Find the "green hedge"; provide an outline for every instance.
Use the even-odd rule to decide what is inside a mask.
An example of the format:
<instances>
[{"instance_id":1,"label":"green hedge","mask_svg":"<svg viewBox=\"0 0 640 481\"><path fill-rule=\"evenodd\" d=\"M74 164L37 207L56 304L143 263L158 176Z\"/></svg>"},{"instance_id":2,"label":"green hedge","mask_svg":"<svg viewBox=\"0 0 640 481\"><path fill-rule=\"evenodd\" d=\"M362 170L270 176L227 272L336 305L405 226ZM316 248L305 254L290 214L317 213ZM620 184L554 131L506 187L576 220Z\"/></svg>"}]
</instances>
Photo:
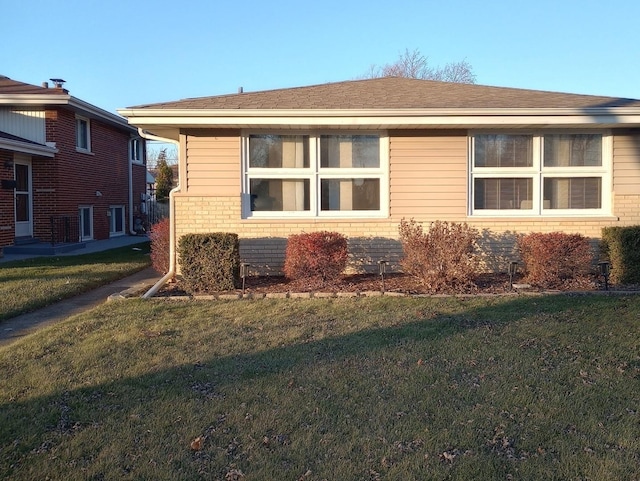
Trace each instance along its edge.
<instances>
[{"instance_id":1,"label":"green hedge","mask_svg":"<svg viewBox=\"0 0 640 481\"><path fill-rule=\"evenodd\" d=\"M190 293L201 292L214 292L232 290L239 286L239 272L240 260L238 235L230 233L209 233L207 234L188 234L180 238L178 250L183 286L185 290Z\"/></svg>"},{"instance_id":2,"label":"green hedge","mask_svg":"<svg viewBox=\"0 0 640 481\"><path fill-rule=\"evenodd\" d=\"M640 226L631 226L627 227L606 227L602 229L602 234L601 251L603 255L611 264L611 282L615 284L633 284L640 283Z\"/></svg>"}]
</instances>

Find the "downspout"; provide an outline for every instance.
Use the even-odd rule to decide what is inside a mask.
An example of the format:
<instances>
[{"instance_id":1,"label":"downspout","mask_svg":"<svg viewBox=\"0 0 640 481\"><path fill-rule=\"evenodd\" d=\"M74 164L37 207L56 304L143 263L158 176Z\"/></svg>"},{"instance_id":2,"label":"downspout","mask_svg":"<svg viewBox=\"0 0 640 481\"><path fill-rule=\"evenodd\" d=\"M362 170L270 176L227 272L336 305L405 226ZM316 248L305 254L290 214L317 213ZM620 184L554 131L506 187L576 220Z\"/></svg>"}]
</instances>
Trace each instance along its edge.
<instances>
[{"instance_id":1,"label":"downspout","mask_svg":"<svg viewBox=\"0 0 640 481\"><path fill-rule=\"evenodd\" d=\"M128 177L129 187L128 191L129 217L129 235L139 235L133 228L134 217L133 212L134 205L133 196L133 159L129 158L128 165Z\"/></svg>"},{"instance_id":2,"label":"downspout","mask_svg":"<svg viewBox=\"0 0 640 481\"><path fill-rule=\"evenodd\" d=\"M178 185L169 192L169 202L170 206L169 213L169 220L170 224L169 231L169 271L153 286L145 293L141 297L145 299L152 297L170 280L175 276L176 270L176 257L175 253L176 249L175 222L174 214L175 210L175 203L174 194L180 191L180 175L178 178ZM146 140L153 140L168 143L172 143L177 146L178 156L180 155L179 141L171 139L156 136L145 131L141 128L138 128L139 135Z\"/></svg>"}]
</instances>

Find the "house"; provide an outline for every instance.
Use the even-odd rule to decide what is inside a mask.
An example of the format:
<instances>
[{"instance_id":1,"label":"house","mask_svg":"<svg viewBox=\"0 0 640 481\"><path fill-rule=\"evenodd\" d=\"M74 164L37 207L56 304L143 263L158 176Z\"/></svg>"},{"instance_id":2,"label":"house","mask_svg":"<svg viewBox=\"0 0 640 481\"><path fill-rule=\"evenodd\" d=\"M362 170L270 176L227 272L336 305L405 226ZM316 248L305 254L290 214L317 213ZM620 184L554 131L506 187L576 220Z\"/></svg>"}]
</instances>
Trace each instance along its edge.
<instances>
[{"instance_id":1,"label":"house","mask_svg":"<svg viewBox=\"0 0 640 481\"><path fill-rule=\"evenodd\" d=\"M323 230L339 231L349 238L353 266L372 270L380 258L395 263L401 254L397 228L403 217L427 224L434 220L465 222L479 229L489 269L501 270L512 253L517 233L563 231L582 234L596 240L604 227L640 224L640 100L572 94L389 77L183 100L127 108L118 111L136 127L179 144L180 188L173 196L175 237L194 232L226 231L239 234L242 260L263 272L278 271L282 265L287 236L295 233Z\"/></svg>"},{"instance_id":2,"label":"house","mask_svg":"<svg viewBox=\"0 0 640 481\"><path fill-rule=\"evenodd\" d=\"M30 85L0 75L0 215L0 247L6 252L18 253L27 244L37 242L48 243L51 248L43 247L42 253L55 253L56 249L84 247L83 242L139 232L145 221L143 202L146 185L145 142L125 119L72 96L63 87L63 79L51 79L55 84Z\"/></svg>"}]
</instances>

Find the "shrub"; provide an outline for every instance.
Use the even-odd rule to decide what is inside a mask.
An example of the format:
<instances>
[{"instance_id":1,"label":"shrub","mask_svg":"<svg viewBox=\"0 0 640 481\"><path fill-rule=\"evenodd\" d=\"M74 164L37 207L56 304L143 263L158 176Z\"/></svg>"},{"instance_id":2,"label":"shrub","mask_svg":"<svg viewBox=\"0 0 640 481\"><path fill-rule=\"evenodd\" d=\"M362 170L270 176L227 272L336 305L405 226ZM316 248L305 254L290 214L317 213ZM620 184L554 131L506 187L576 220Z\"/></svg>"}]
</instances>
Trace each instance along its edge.
<instances>
[{"instance_id":1,"label":"shrub","mask_svg":"<svg viewBox=\"0 0 640 481\"><path fill-rule=\"evenodd\" d=\"M185 290L190 293L199 292L215 292L235 289L239 284L239 268L240 264L239 247L239 240L237 234L227 233L209 233L207 234L189 234L180 238L178 249L183 285Z\"/></svg>"},{"instance_id":2,"label":"shrub","mask_svg":"<svg viewBox=\"0 0 640 481\"><path fill-rule=\"evenodd\" d=\"M611 275L611 282L625 284L640 283L640 226L630 226L628 227L606 227L602 229L602 235L601 250L604 258L608 259L612 266Z\"/></svg>"},{"instance_id":3,"label":"shrub","mask_svg":"<svg viewBox=\"0 0 640 481\"><path fill-rule=\"evenodd\" d=\"M163 274L167 273L169 271L170 245L170 222L168 218L165 218L156 223L151 226L150 236L151 246L151 256L152 266L158 273Z\"/></svg>"},{"instance_id":4,"label":"shrub","mask_svg":"<svg viewBox=\"0 0 640 481\"><path fill-rule=\"evenodd\" d=\"M577 280L584 277L590 272L593 253L587 238L579 234L570 234L558 232L550 233L533 233L521 236L517 242L520 257L524 265L525 273L524 281L543 288L558 288L568 281Z\"/></svg>"},{"instance_id":5,"label":"shrub","mask_svg":"<svg viewBox=\"0 0 640 481\"><path fill-rule=\"evenodd\" d=\"M416 277L430 290L435 292L445 287L457 287L472 284L478 268L478 260L474 253L479 236L479 232L465 223L445 222L438 221L431 223L429 230L424 232L423 227L412 219L408 221L403 218L398 228L404 256L400 263L404 272Z\"/></svg>"},{"instance_id":6,"label":"shrub","mask_svg":"<svg viewBox=\"0 0 640 481\"><path fill-rule=\"evenodd\" d=\"M336 232L321 231L313 233L305 233L289 236L285 254L284 272L287 277L294 280L305 279L311 281L319 281L323 287L328 281L336 280L346 267L348 256L347 238L341 234Z\"/></svg>"}]
</instances>

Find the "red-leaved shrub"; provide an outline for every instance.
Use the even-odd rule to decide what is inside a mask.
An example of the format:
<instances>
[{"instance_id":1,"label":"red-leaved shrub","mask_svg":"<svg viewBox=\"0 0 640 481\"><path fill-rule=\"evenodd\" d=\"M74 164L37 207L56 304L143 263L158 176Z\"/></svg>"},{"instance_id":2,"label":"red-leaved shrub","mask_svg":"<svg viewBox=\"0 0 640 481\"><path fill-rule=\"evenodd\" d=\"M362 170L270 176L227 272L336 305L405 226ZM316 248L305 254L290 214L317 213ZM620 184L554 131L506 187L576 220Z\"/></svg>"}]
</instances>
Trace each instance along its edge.
<instances>
[{"instance_id":1,"label":"red-leaved shrub","mask_svg":"<svg viewBox=\"0 0 640 481\"><path fill-rule=\"evenodd\" d=\"M568 281L577 280L586 276L591 270L591 264L593 257L593 253L587 238L579 234L571 234L558 232L550 233L531 233L518 238L518 250L525 269L524 281L536 286L544 288L555 288L560 287Z\"/></svg>"},{"instance_id":2,"label":"red-leaved shrub","mask_svg":"<svg viewBox=\"0 0 640 481\"><path fill-rule=\"evenodd\" d=\"M347 238L341 234L336 232L321 231L312 233L305 233L289 236L285 253L284 272L287 277L294 280L305 279L311 281L320 281L321 286L338 278L346 267L348 256Z\"/></svg>"},{"instance_id":3,"label":"red-leaved shrub","mask_svg":"<svg viewBox=\"0 0 640 481\"><path fill-rule=\"evenodd\" d=\"M169 270L170 244L170 223L168 218L166 218L151 226L150 234L151 248L151 256L152 266L158 273L163 274L167 273Z\"/></svg>"},{"instance_id":4,"label":"red-leaved shrub","mask_svg":"<svg viewBox=\"0 0 640 481\"><path fill-rule=\"evenodd\" d=\"M400 263L404 272L417 278L430 290L434 292L447 287L459 287L471 284L477 272L478 266L478 259L474 252L479 235L478 231L464 223L436 221L430 224L429 230L425 232L422 226L413 219L409 220L402 219L399 228L400 240L403 248L404 256Z\"/></svg>"}]
</instances>

